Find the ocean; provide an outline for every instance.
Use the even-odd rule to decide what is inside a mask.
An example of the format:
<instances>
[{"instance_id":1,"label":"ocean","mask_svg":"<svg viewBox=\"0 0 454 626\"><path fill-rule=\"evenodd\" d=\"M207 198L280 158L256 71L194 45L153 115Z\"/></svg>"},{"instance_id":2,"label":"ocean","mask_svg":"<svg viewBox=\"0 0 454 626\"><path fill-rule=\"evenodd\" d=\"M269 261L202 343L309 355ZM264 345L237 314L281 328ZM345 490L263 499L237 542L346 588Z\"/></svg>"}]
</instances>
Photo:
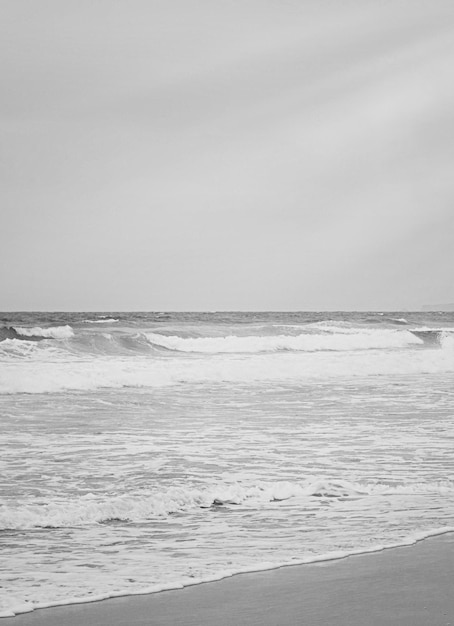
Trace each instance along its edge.
<instances>
[{"instance_id":1,"label":"ocean","mask_svg":"<svg viewBox=\"0 0 454 626\"><path fill-rule=\"evenodd\" d=\"M0 616L10 616L38 608L183 587L240 573L329 559L413 543L432 535L454 530L454 313L326 313L6 313L0 314L0 408L1 430L0 483Z\"/></svg>"}]
</instances>

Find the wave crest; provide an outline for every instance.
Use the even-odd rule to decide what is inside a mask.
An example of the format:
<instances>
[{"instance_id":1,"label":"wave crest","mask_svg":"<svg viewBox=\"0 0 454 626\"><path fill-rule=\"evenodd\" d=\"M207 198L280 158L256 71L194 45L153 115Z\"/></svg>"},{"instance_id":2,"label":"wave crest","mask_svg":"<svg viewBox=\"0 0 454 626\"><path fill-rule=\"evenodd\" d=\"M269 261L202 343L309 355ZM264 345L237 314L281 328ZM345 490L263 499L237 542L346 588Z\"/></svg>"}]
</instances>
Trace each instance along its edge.
<instances>
[{"instance_id":1,"label":"wave crest","mask_svg":"<svg viewBox=\"0 0 454 626\"><path fill-rule=\"evenodd\" d=\"M27 339L39 337L42 338L65 339L70 338L74 336L74 332L70 325L66 325L64 326L59 326L46 328L36 327L29 328L23 327L15 327L14 329L20 337L27 338Z\"/></svg>"},{"instance_id":2,"label":"wave crest","mask_svg":"<svg viewBox=\"0 0 454 626\"><path fill-rule=\"evenodd\" d=\"M100 317L102 318L92 319L88 319L84 320L84 323L95 324L112 324L120 321L119 320L118 318L110 318Z\"/></svg>"},{"instance_id":3,"label":"wave crest","mask_svg":"<svg viewBox=\"0 0 454 626\"><path fill-rule=\"evenodd\" d=\"M303 333L296 335L254 336L240 336L232 335L220 337L183 337L176 335L165 335L157 333L144 333L149 342L154 346L180 352L211 353L251 353L285 351L304 351L308 352L323 351L341 351L389 348L400 348L423 343L420 339L408 331L381 330L379 331L363 331L319 334Z\"/></svg>"},{"instance_id":4,"label":"wave crest","mask_svg":"<svg viewBox=\"0 0 454 626\"><path fill-rule=\"evenodd\" d=\"M128 494L104 498L90 493L66 502L44 503L0 507L0 529L6 530L40 528L52 528L107 523L116 520L139 522L161 517L180 511L198 508L210 508L214 506L240 505L253 508L272 502L277 502L296 498L303 508L307 498L319 498L342 499L385 495L434 494L450 496L454 495L454 483L450 481L431 483L394 484L358 482L312 477L299 483L287 481L275 482L258 481L252 484L232 483L221 483L210 488L174 487L162 492L146 492L138 494Z\"/></svg>"},{"instance_id":5,"label":"wave crest","mask_svg":"<svg viewBox=\"0 0 454 626\"><path fill-rule=\"evenodd\" d=\"M241 355L191 355L190 359L186 355L170 358L145 355L118 358L103 356L87 359L62 360L60 353L54 349L43 354L41 349L31 354L30 358L0 363L0 393L41 393L74 390L92 390L100 388L149 388L188 383L255 383L259 384L272 381L292 384L326 380L361 378L378 375L389 376L408 374L435 374L454 372L453 347L451 343L436 350L416 350L376 351L372 354L368 350L349 352L294 352Z\"/></svg>"}]
</instances>

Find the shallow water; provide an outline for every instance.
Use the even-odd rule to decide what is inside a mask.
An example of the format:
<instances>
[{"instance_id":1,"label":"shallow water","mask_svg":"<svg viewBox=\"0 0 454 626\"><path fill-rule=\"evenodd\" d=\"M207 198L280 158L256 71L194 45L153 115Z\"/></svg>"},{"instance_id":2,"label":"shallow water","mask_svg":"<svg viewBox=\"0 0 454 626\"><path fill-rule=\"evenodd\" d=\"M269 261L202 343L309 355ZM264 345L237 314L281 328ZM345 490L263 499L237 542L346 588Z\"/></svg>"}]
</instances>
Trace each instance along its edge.
<instances>
[{"instance_id":1,"label":"shallow water","mask_svg":"<svg viewBox=\"0 0 454 626\"><path fill-rule=\"evenodd\" d=\"M2 314L4 326L16 330L0 342L0 407L3 441L0 489L2 615L9 615L42 606L128 593L140 593L218 578L235 573L406 543L426 535L452 529L454 508L454 394L452 385L454 370L454 314L313 314L105 314ZM410 331L429 328L430 342Z\"/></svg>"}]
</instances>

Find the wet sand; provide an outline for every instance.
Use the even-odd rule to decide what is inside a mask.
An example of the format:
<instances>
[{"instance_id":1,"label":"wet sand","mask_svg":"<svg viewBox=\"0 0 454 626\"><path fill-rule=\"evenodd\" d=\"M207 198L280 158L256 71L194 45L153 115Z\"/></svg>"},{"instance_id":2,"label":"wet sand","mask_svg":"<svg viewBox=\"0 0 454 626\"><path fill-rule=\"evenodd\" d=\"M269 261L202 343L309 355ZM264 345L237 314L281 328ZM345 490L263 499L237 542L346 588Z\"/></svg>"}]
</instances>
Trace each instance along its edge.
<instances>
[{"instance_id":1,"label":"wet sand","mask_svg":"<svg viewBox=\"0 0 454 626\"><path fill-rule=\"evenodd\" d=\"M414 546L394 549L322 563L288 567L264 572L238 575L221 581L151 595L116 598L99 602L37 610L30 613L0 620L0 626L268 626L454 626L454 532L420 542Z\"/></svg>"}]
</instances>

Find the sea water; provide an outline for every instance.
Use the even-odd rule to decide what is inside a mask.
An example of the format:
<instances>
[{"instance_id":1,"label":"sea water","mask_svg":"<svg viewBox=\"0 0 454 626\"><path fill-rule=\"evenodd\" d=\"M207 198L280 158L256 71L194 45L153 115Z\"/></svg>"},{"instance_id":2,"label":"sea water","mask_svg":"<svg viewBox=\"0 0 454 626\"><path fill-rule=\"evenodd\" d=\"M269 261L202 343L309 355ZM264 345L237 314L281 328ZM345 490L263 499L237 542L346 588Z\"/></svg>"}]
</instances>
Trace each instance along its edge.
<instances>
[{"instance_id":1,"label":"sea water","mask_svg":"<svg viewBox=\"0 0 454 626\"><path fill-rule=\"evenodd\" d=\"M239 573L327 559L409 543L454 528L454 313L139 313L4 313L0 323L0 404L1 426L0 487L0 616L9 616L41 607L182 587Z\"/></svg>"}]
</instances>

